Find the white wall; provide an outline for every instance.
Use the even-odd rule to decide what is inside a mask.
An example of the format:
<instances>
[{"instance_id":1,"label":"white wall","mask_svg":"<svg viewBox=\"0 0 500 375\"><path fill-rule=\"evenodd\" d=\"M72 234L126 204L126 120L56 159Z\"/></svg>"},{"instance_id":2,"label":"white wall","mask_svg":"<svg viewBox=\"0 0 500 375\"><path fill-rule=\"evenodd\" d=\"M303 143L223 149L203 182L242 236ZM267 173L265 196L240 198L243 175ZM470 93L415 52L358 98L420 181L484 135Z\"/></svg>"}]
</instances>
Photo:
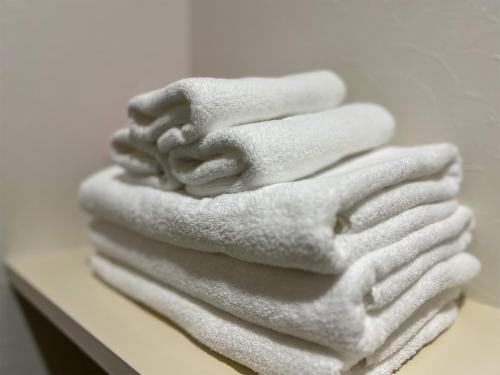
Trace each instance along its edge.
<instances>
[{"instance_id":1,"label":"white wall","mask_svg":"<svg viewBox=\"0 0 500 375\"><path fill-rule=\"evenodd\" d=\"M85 242L85 219L77 204L77 185L87 175L108 163L108 140L112 131L126 123L126 103L130 96L190 74L189 4L187 0L149 1L146 6L137 1L110 0L48 1L5 0L0 2L0 197L0 250L4 256L6 252L37 252L57 248L70 248ZM0 374L42 374L45 367L29 334L21 313L6 285L5 276L0 267Z\"/></svg>"},{"instance_id":2,"label":"white wall","mask_svg":"<svg viewBox=\"0 0 500 375\"><path fill-rule=\"evenodd\" d=\"M330 68L340 73L347 81L350 100L372 100L386 105L396 116L398 123L397 143L409 144L427 142L450 141L459 145L464 156L466 176L461 200L475 209L478 221L476 239L471 249L483 260L483 270L473 286L472 294L478 298L500 305L500 217L500 122L500 2L496 0L469 1L463 0L406 1L332 0L315 1L289 0L262 1L226 0L199 1L193 0L193 74L215 76L270 75L319 68Z\"/></svg>"}]
</instances>

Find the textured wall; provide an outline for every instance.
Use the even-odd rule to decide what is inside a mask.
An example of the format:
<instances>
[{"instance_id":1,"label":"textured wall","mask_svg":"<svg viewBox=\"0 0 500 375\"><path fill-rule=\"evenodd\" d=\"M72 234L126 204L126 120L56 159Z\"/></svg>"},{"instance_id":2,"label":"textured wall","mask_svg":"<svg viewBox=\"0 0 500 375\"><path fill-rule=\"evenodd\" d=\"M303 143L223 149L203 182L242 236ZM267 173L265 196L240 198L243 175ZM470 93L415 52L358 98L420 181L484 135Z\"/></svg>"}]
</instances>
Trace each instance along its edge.
<instances>
[{"instance_id":1,"label":"textured wall","mask_svg":"<svg viewBox=\"0 0 500 375\"><path fill-rule=\"evenodd\" d=\"M450 0L444 1L370 1L366 0L326 1L281 0L269 1L224 0L194 1L192 25L194 74L216 76L264 75L281 74L315 68L329 68L339 72L347 81L350 100L372 100L386 105L396 116L398 122L397 143L409 144L442 141L450 141L460 145L465 161L466 178L461 199L475 209L478 221L476 239L471 249L483 260L483 271L472 287L472 293L478 298L500 305L500 252L498 246L500 242L500 197L500 123L500 34L499 27L500 1L481 1Z\"/></svg>"},{"instance_id":2,"label":"textured wall","mask_svg":"<svg viewBox=\"0 0 500 375\"><path fill-rule=\"evenodd\" d=\"M165 1L150 1L146 7L140 2L116 0L109 1L87 0L70 1L58 0L44 1L6 0L0 2L0 209L0 250L3 256L6 252L39 251L57 248L69 248L85 241L85 219L78 208L77 187L83 178L108 162L108 141L111 131L126 123L126 101L135 94L187 75L190 67L189 44L189 3L183 0ZM6 285L5 276L0 267L0 374L40 374L45 372L43 360L27 328L21 312Z\"/></svg>"}]
</instances>

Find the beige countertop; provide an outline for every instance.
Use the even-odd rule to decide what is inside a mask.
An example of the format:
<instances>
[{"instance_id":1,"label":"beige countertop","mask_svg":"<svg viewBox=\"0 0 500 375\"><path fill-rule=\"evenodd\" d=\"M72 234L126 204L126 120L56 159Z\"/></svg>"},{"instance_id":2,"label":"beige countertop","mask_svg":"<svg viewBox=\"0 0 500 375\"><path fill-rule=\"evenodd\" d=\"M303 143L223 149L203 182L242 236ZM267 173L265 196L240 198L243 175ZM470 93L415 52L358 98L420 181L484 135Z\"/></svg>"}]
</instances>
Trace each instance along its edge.
<instances>
[{"instance_id":1,"label":"beige countertop","mask_svg":"<svg viewBox=\"0 0 500 375\"><path fill-rule=\"evenodd\" d=\"M144 307L133 302L102 283L91 274L87 262L91 248L73 249L28 257L11 257L7 262L10 280L13 286L105 369L110 373L123 374L131 373L150 374L178 373L187 374L251 374L250 370L209 350L189 337L173 323ZM500 374L500 309L469 300L465 300L456 323L436 340L425 348L398 371L400 375L443 374L465 375L474 374Z\"/></svg>"}]
</instances>

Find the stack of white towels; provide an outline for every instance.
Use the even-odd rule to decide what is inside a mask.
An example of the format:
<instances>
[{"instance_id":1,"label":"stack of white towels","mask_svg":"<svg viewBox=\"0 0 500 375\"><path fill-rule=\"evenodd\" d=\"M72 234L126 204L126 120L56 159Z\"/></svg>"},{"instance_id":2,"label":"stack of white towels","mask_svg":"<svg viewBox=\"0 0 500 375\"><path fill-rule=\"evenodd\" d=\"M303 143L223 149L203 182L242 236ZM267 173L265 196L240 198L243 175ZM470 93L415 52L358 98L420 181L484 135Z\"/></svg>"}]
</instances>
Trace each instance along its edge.
<instances>
[{"instance_id":1,"label":"stack of white towels","mask_svg":"<svg viewBox=\"0 0 500 375\"><path fill-rule=\"evenodd\" d=\"M90 261L96 275L123 293L165 315L206 346L263 374L390 374L453 323L458 311L456 303L464 284L478 273L480 264L467 250L474 224L472 211L456 202L462 175L459 151L451 144L436 144L413 147L380 147L393 136L394 119L384 108L370 103L340 105L346 93L343 81L332 72L320 71L275 78L251 78L235 79L189 78L138 96L129 101L129 126L116 132L111 143L114 165L88 178L81 186L81 205L92 215L91 238L97 250Z\"/></svg>"}]
</instances>

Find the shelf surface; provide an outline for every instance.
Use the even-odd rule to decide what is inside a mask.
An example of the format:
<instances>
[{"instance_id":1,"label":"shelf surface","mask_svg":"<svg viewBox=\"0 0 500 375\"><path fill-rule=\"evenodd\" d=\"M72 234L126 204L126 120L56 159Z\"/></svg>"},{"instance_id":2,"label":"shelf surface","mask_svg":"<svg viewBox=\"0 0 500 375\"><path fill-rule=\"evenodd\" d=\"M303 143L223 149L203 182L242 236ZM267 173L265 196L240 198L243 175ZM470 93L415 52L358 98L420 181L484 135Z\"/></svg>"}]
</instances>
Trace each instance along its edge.
<instances>
[{"instance_id":1,"label":"shelf surface","mask_svg":"<svg viewBox=\"0 0 500 375\"><path fill-rule=\"evenodd\" d=\"M30 257L11 257L6 261L11 284L108 372L114 374L162 374L166 373L199 374L252 374L250 370L209 350L192 339L173 323L125 297L101 282L90 271L87 260L92 250L87 248L50 252ZM424 348L398 371L398 375L443 374L500 374L500 309L467 299L462 306L457 322L434 342Z\"/></svg>"}]
</instances>

